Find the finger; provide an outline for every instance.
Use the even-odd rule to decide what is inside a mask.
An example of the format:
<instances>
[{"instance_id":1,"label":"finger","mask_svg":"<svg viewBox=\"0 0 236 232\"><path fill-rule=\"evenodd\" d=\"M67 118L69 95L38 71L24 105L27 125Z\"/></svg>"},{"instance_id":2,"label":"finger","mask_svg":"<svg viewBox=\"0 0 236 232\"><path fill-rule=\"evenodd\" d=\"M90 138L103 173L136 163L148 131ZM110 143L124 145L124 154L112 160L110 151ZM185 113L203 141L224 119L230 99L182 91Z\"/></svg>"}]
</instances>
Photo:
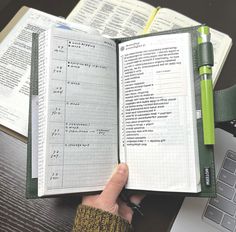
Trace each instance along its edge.
<instances>
[{"instance_id":1,"label":"finger","mask_svg":"<svg viewBox=\"0 0 236 232\"><path fill-rule=\"evenodd\" d=\"M96 195L92 195L84 196L82 198L82 204L85 205L93 206L94 202L96 202L96 201L99 196L97 193Z\"/></svg>"},{"instance_id":2,"label":"finger","mask_svg":"<svg viewBox=\"0 0 236 232\"><path fill-rule=\"evenodd\" d=\"M110 179L106 185L103 191L100 196L100 199L108 204L115 204L117 199L119 195L126 183L128 178L128 167L126 164L122 163L118 165L115 171Z\"/></svg>"},{"instance_id":3,"label":"finger","mask_svg":"<svg viewBox=\"0 0 236 232\"><path fill-rule=\"evenodd\" d=\"M135 204L140 204L142 200L143 200L146 195L144 194L136 194L138 195L133 195L130 197L130 201Z\"/></svg>"},{"instance_id":4,"label":"finger","mask_svg":"<svg viewBox=\"0 0 236 232\"><path fill-rule=\"evenodd\" d=\"M129 223L131 223L133 214L134 213L132 209L128 206L127 205L126 203L121 200L119 200L119 215L129 221ZM140 194L138 195L134 195L130 197L130 201L135 204L140 204L140 203L143 199L145 196L144 194Z\"/></svg>"},{"instance_id":5,"label":"finger","mask_svg":"<svg viewBox=\"0 0 236 232\"><path fill-rule=\"evenodd\" d=\"M119 204L119 208L118 212L121 217L125 219L130 223L131 223L133 214L133 210L128 206L127 205L126 203L121 200L119 200L118 203Z\"/></svg>"}]
</instances>

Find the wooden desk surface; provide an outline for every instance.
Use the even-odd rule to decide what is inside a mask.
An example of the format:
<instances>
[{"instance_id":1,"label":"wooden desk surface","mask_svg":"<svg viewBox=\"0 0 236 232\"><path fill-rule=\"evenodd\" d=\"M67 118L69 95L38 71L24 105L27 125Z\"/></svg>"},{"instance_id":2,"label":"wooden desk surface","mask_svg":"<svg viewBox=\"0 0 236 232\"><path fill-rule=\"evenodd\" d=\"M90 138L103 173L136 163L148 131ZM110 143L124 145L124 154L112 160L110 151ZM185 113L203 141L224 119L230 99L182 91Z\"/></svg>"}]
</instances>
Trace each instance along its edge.
<instances>
[{"instance_id":1,"label":"wooden desk surface","mask_svg":"<svg viewBox=\"0 0 236 232\"><path fill-rule=\"evenodd\" d=\"M80 197L66 197L46 199L30 200L25 199L26 160L26 144L19 141L1 132L0 133L0 231L12 231L16 232L33 231L70 231L72 226L76 208L80 201ZM235 0L220 1L208 0L161 0L157 1L151 0L146 0L146 2L164 7L168 7L172 9L180 12L198 21L206 23L212 27L228 34L232 37L234 42L236 38L236 31L234 27L236 20L236 13L235 15L236 4ZM182 201L182 197L158 196L147 196L142 203L144 217L135 216L133 223L136 231L149 232L157 232L167 231L170 225L178 211ZM40 0L36 1L24 0L19 1L11 0L0 0L0 31L20 8L23 4L59 16L67 16L76 4L78 0ZM236 83L235 75L236 73L236 48L233 46L215 89L222 89L230 86Z\"/></svg>"}]
</instances>

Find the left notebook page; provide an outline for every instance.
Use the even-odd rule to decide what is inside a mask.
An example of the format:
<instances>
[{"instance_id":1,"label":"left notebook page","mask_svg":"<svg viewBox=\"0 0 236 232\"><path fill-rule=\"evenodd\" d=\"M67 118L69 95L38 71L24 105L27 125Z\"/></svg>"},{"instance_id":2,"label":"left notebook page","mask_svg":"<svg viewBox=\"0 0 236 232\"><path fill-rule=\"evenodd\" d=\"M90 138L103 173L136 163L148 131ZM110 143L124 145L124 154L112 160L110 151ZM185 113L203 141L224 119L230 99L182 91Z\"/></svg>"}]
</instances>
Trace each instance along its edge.
<instances>
[{"instance_id":1,"label":"left notebook page","mask_svg":"<svg viewBox=\"0 0 236 232\"><path fill-rule=\"evenodd\" d=\"M41 34L39 38L39 168L38 185L39 196L57 194L93 191L102 190L111 173L118 161L117 150L117 81L116 58L116 44L111 40L102 38L101 36L89 35L58 29L53 29Z\"/></svg>"},{"instance_id":2,"label":"left notebook page","mask_svg":"<svg viewBox=\"0 0 236 232\"><path fill-rule=\"evenodd\" d=\"M4 38L0 45L0 124L26 137L27 137L28 131L29 94L30 73L31 57L32 33L39 33L55 25L62 27L68 27L88 33L93 32L94 34L94 31L83 25L76 25L72 23L67 23L64 19L33 9L24 7L18 12L17 21L9 33Z\"/></svg>"}]
</instances>

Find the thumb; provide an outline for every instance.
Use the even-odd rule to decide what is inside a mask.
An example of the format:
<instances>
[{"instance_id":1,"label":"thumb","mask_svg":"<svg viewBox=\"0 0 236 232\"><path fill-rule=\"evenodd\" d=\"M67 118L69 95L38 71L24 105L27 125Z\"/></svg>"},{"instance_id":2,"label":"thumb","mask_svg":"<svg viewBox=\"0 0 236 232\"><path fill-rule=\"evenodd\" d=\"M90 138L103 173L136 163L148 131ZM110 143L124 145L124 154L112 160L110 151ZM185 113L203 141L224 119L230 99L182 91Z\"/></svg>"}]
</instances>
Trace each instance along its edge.
<instances>
[{"instance_id":1,"label":"thumb","mask_svg":"<svg viewBox=\"0 0 236 232\"><path fill-rule=\"evenodd\" d=\"M119 195L126 183L128 178L128 166L124 163L122 163L118 165L115 171L106 185L103 191L100 196L100 199L107 203L108 205L112 205L115 204L117 199Z\"/></svg>"}]
</instances>

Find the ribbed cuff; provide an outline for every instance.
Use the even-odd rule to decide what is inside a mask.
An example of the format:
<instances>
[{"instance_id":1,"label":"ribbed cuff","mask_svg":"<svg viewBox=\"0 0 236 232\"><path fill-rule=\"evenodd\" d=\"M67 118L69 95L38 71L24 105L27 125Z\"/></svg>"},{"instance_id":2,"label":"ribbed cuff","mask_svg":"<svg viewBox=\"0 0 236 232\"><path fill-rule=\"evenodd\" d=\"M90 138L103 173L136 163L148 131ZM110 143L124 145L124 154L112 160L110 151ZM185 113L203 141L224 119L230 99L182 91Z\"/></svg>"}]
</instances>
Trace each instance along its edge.
<instances>
[{"instance_id":1,"label":"ribbed cuff","mask_svg":"<svg viewBox=\"0 0 236 232\"><path fill-rule=\"evenodd\" d=\"M88 206L84 205L80 205L77 210L77 213L75 219L74 225L73 232L131 232L132 228L130 224L124 219L118 216L102 210Z\"/></svg>"}]
</instances>

